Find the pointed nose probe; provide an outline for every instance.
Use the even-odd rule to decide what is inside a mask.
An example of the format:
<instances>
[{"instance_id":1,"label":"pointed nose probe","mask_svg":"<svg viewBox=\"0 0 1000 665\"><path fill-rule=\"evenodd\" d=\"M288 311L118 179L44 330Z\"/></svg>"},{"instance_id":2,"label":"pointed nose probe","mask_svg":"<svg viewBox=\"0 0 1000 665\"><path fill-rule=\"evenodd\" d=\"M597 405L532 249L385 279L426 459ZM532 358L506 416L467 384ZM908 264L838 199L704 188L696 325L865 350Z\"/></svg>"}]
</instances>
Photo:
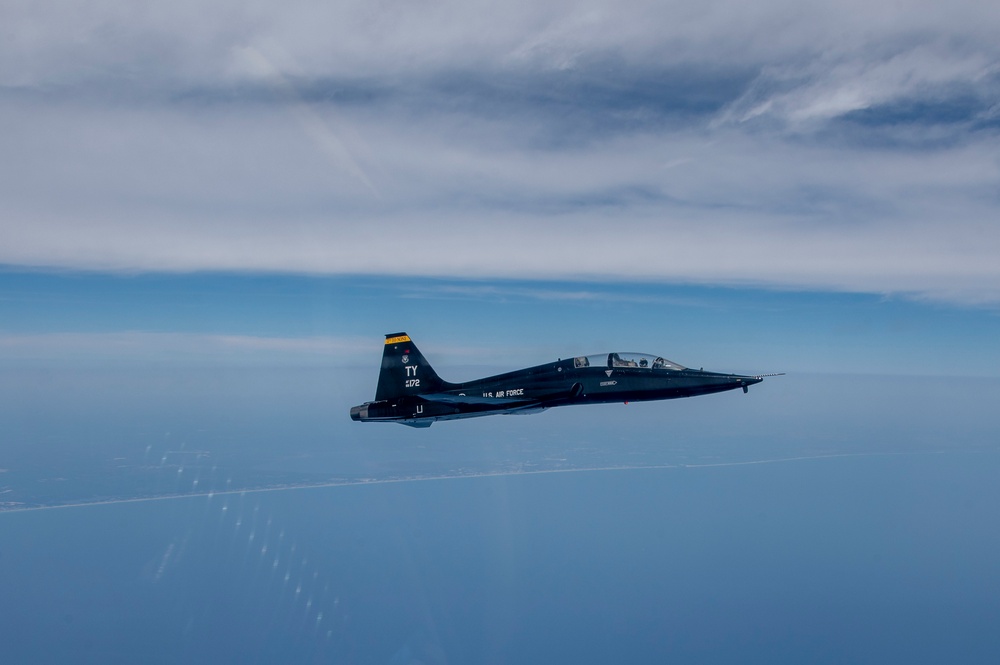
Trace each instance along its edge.
<instances>
[{"instance_id":1,"label":"pointed nose probe","mask_svg":"<svg viewBox=\"0 0 1000 665\"><path fill-rule=\"evenodd\" d=\"M766 374L753 376L739 376L734 378L739 379L743 392L747 394L749 385L756 384L762 382L765 377L781 376L785 373L774 373L770 374Z\"/></svg>"}]
</instances>

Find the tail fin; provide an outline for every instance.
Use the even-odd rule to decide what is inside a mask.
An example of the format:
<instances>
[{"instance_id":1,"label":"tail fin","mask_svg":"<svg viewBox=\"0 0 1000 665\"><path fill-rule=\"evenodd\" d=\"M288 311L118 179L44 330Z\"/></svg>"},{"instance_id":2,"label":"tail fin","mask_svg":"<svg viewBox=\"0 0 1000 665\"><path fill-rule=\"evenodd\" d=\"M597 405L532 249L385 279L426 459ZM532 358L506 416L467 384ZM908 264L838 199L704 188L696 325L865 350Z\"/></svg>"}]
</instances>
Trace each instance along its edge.
<instances>
[{"instance_id":1,"label":"tail fin","mask_svg":"<svg viewBox=\"0 0 1000 665\"><path fill-rule=\"evenodd\" d=\"M375 397L376 401L389 400L408 395L437 392L446 388L448 384L441 380L410 338L405 332L386 334L382 363Z\"/></svg>"}]
</instances>

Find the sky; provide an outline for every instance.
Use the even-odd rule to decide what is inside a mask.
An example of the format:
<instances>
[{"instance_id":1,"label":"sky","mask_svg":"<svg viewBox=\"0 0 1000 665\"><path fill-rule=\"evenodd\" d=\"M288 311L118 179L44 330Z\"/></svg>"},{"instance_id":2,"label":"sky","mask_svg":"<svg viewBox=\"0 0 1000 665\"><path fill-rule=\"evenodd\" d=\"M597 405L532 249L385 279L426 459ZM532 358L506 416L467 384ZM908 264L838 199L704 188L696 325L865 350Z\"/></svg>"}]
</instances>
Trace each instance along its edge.
<instances>
[{"instance_id":1,"label":"sky","mask_svg":"<svg viewBox=\"0 0 1000 665\"><path fill-rule=\"evenodd\" d=\"M8 363L31 357L83 357L97 349L190 349L207 356L231 348L356 357L391 329L405 329L442 351L461 347L479 359L500 349L534 360L613 347L661 353L687 364L762 364L768 369L911 372L916 361L936 372L997 374L996 314L1000 299L1000 46L1000 9L970 1L942 3L635 2L531 3L408 2L268 3L90 3L72 7L13 1L0 10L0 298L0 352ZM307 298L310 323L278 323ZM731 355L725 330L741 333L740 353ZM573 323L572 350L565 347L565 322ZM74 297L99 304L93 311L67 301Z\"/></svg>"},{"instance_id":2,"label":"sky","mask_svg":"<svg viewBox=\"0 0 1000 665\"><path fill-rule=\"evenodd\" d=\"M7 0L0 4L0 521L0 638L16 660L36 662L217 662L225 659L372 662L618 661L777 662L997 662L1000 583L995 565L1000 367L1000 6L980 0L682 1L252 0L49 3ZM675 401L551 409L539 415L440 422L428 429L351 422L349 407L373 399L385 333L407 331L444 380L462 381L573 356L620 351L655 353L692 368L747 374L784 372L749 390Z\"/></svg>"},{"instance_id":3,"label":"sky","mask_svg":"<svg viewBox=\"0 0 1000 665\"><path fill-rule=\"evenodd\" d=\"M1000 318L994 310L871 295L622 282L602 283L435 279L408 277L328 277L261 274L119 274L23 272L0 273L0 321L0 368L196 367L363 367L372 381L355 387L355 404L372 397L385 333L407 330L446 380L465 380L572 356L619 350L657 353L686 366L720 371L996 377L1000 364Z\"/></svg>"}]
</instances>

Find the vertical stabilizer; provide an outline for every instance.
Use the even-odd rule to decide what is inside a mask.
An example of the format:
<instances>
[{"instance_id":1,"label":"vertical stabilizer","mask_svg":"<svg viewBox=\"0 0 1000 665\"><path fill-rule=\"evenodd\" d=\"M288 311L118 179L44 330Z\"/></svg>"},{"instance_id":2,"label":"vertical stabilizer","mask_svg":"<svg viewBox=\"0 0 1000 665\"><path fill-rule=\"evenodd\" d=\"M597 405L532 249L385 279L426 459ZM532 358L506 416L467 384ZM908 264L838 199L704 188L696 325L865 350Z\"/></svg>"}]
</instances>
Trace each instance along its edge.
<instances>
[{"instance_id":1,"label":"vertical stabilizer","mask_svg":"<svg viewBox=\"0 0 1000 665\"><path fill-rule=\"evenodd\" d=\"M376 401L389 400L403 396L437 392L446 388L447 384L441 380L410 338L405 332L386 334L382 364L375 399Z\"/></svg>"}]
</instances>

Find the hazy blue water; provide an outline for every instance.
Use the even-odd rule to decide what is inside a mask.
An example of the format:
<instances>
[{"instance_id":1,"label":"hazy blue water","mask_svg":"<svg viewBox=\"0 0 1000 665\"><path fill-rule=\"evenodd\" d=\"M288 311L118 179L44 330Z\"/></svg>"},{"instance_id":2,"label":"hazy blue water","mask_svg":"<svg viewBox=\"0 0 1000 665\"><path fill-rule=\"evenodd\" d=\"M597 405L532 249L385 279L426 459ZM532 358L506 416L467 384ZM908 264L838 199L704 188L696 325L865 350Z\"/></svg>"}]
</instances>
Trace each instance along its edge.
<instances>
[{"instance_id":1,"label":"hazy blue water","mask_svg":"<svg viewBox=\"0 0 1000 665\"><path fill-rule=\"evenodd\" d=\"M791 376L736 394L649 405L619 405L436 425L427 431L349 422L345 409L356 396L342 372L277 371L66 373L4 377L1 500L78 500L201 490L342 478L660 464L671 468L514 475L235 494L0 513L0 640L4 663L347 662L379 663L558 662L996 662L1000 654L1000 521L1000 453L997 449L996 380ZM817 459L744 464L793 456Z\"/></svg>"},{"instance_id":2,"label":"hazy blue water","mask_svg":"<svg viewBox=\"0 0 1000 665\"><path fill-rule=\"evenodd\" d=\"M598 472L453 480L246 495L223 515L218 497L8 514L3 517L1 622L8 662L410 662L405 656L425 662L664 662L994 662L1000 651L1000 573L996 564L999 457L993 453L855 458L734 467ZM245 540L254 509L258 514L254 544ZM241 502L244 528L233 526Z\"/></svg>"}]
</instances>

